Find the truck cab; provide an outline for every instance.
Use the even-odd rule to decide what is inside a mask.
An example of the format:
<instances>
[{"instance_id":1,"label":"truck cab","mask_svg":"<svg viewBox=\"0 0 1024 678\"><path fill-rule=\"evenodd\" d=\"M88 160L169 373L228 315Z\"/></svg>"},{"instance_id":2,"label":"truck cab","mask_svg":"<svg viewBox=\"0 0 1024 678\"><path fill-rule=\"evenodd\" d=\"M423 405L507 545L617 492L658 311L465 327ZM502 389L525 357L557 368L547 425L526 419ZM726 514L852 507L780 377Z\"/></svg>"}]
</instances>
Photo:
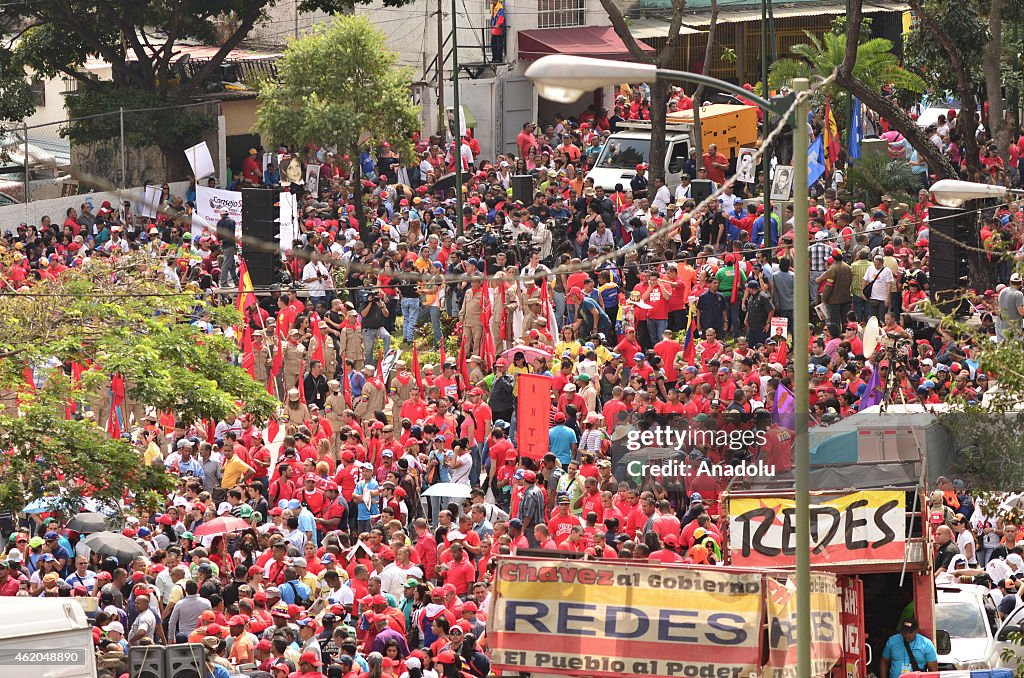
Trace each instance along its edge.
<instances>
[{"instance_id":1,"label":"truck cab","mask_svg":"<svg viewBox=\"0 0 1024 678\"><path fill-rule=\"evenodd\" d=\"M626 189L636 173L637 164L650 164L651 121L628 121L620 124L620 129L609 137L588 176L598 186L611 193L619 183ZM757 110L752 106L721 104L712 104L701 107L701 126L702 148L706 149L711 144L716 144L720 152L734 162L741 148L756 146L758 137ZM666 118L665 181L671 192L679 185L684 166L694 145L693 110L670 113Z\"/></svg>"}]
</instances>

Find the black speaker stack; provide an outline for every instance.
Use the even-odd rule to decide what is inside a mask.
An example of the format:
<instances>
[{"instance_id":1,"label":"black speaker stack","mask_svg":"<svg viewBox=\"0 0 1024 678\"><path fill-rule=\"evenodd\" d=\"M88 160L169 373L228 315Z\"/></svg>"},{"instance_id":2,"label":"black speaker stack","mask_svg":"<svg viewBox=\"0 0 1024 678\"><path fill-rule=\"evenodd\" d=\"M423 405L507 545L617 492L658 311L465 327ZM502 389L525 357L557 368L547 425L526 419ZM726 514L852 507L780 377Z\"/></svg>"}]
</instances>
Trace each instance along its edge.
<instances>
[{"instance_id":1,"label":"black speaker stack","mask_svg":"<svg viewBox=\"0 0 1024 678\"><path fill-rule=\"evenodd\" d=\"M938 206L930 206L928 210L929 248L929 291L932 302L945 313L960 315L970 315L970 305L964 297L963 290L971 286L970 260L971 254L969 248L979 248L978 211Z\"/></svg>"},{"instance_id":2,"label":"black speaker stack","mask_svg":"<svg viewBox=\"0 0 1024 678\"><path fill-rule=\"evenodd\" d=\"M202 644L193 643L167 646L152 645L131 647L128 654L129 674L131 678L202 678L207 675L205 663L206 649Z\"/></svg>"},{"instance_id":3,"label":"black speaker stack","mask_svg":"<svg viewBox=\"0 0 1024 678\"><path fill-rule=\"evenodd\" d=\"M526 205L532 204L534 191L533 186L533 177L530 175L513 175L511 178L511 184L513 201L519 201Z\"/></svg>"},{"instance_id":4,"label":"black speaker stack","mask_svg":"<svg viewBox=\"0 0 1024 678\"><path fill-rule=\"evenodd\" d=\"M265 289L275 282L274 271L274 262L280 255L279 192L275 190L248 188L242 190L242 229L243 239L242 250L253 286L258 290Z\"/></svg>"},{"instance_id":5,"label":"black speaker stack","mask_svg":"<svg viewBox=\"0 0 1024 678\"><path fill-rule=\"evenodd\" d=\"M695 202L699 203L708 197L712 194L712 182L709 180L696 179L691 181L690 186L690 196Z\"/></svg>"}]
</instances>

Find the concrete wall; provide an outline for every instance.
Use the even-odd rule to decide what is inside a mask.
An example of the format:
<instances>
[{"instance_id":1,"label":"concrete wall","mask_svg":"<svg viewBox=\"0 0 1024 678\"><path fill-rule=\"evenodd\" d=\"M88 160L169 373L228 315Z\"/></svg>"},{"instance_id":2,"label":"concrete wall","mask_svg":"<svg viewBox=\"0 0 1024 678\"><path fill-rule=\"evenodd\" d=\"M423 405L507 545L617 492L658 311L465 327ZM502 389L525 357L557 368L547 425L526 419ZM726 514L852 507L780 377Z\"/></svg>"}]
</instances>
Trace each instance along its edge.
<instances>
[{"instance_id":1,"label":"concrete wall","mask_svg":"<svg viewBox=\"0 0 1024 678\"><path fill-rule=\"evenodd\" d=\"M141 199L144 193L144 186L124 190L124 192L109 191L86 194L0 207L0 227L4 230L13 229L21 223L38 225L43 216L50 216L52 221L58 225L63 223L67 209L72 207L77 210L82 203L91 201L96 209L105 201L109 201L112 205L118 205L121 200L137 201ZM183 195L189 182L171 182L169 186L173 195Z\"/></svg>"},{"instance_id":2,"label":"concrete wall","mask_svg":"<svg viewBox=\"0 0 1024 678\"><path fill-rule=\"evenodd\" d=\"M312 26L330 19L330 15L320 12L296 14L296 8L299 0L281 0L266 9L268 20L254 27L247 39L253 46L263 48L279 48L284 46L297 35L301 36L308 32Z\"/></svg>"}]
</instances>

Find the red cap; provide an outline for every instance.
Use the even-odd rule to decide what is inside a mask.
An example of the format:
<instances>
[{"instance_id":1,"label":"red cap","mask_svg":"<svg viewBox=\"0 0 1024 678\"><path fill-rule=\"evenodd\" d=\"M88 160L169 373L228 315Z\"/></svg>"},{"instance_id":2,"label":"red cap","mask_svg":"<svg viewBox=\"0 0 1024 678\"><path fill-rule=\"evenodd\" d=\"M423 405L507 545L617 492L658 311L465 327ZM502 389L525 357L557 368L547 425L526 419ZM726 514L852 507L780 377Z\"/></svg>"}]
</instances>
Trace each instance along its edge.
<instances>
[{"instance_id":1,"label":"red cap","mask_svg":"<svg viewBox=\"0 0 1024 678\"><path fill-rule=\"evenodd\" d=\"M306 474L304 479L307 483L311 481L315 482L318 478L315 473L310 472Z\"/></svg>"},{"instance_id":2,"label":"red cap","mask_svg":"<svg viewBox=\"0 0 1024 678\"><path fill-rule=\"evenodd\" d=\"M287 610L289 618L296 619L302 613L303 609L300 605L292 604L288 606Z\"/></svg>"},{"instance_id":3,"label":"red cap","mask_svg":"<svg viewBox=\"0 0 1024 678\"><path fill-rule=\"evenodd\" d=\"M527 482L536 482L536 474L533 470L528 470L524 472L523 477Z\"/></svg>"},{"instance_id":4,"label":"red cap","mask_svg":"<svg viewBox=\"0 0 1024 678\"><path fill-rule=\"evenodd\" d=\"M507 365L507 361L503 358L499 358L495 361L494 366L497 367L506 367Z\"/></svg>"},{"instance_id":5,"label":"red cap","mask_svg":"<svg viewBox=\"0 0 1024 678\"><path fill-rule=\"evenodd\" d=\"M264 572L263 568L257 565L253 565L248 568L247 575L248 577L252 577L257 574L261 574Z\"/></svg>"},{"instance_id":6,"label":"red cap","mask_svg":"<svg viewBox=\"0 0 1024 678\"><path fill-rule=\"evenodd\" d=\"M241 615L233 615L228 622L228 626L245 626L248 622L247 618Z\"/></svg>"},{"instance_id":7,"label":"red cap","mask_svg":"<svg viewBox=\"0 0 1024 678\"><path fill-rule=\"evenodd\" d=\"M462 607L462 612L478 612L478 606L472 601L467 601Z\"/></svg>"},{"instance_id":8,"label":"red cap","mask_svg":"<svg viewBox=\"0 0 1024 678\"><path fill-rule=\"evenodd\" d=\"M272 648L272 643L266 639L261 639L257 644L255 649L261 651L270 651Z\"/></svg>"},{"instance_id":9,"label":"red cap","mask_svg":"<svg viewBox=\"0 0 1024 678\"><path fill-rule=\"evenodd\" d=\"M456 654L450 650L444 650L439 653L435 659L435 662L439 664L454 664L456 660Z\"/></svg>"},{"instance_id":10,"label":"red cap","mask_svg":"<svg viewBox=\"0 0 1024 678\"><path fill-rule=\"evenodd\" d=\"M205 630L206 635L211 636L222 636L226 630L219 625L215 623L207 626Z\"/></svg>"},{"instance_id":11,"label":"red cap","mask_svg":"<svg viewBox=\"0 0 1024 678\"><path fill-rule=\"evenodd\" d=\"M387 606L388 602L385 596L381 594L376 595L372 596L369 605L383 605Z\"/></svg>"},{"instance_id":12,"label":"red cap","mask_svg":"<svg viewBox=\"0 0 1024 678\"><path fill-rule=\"evenodd\" d=\"M322 666L322 662L317 654L313 652L305 652L300 656L299 661L300 664L305 663L309 664L313 666Z\"/></svg>"}]
</instances>

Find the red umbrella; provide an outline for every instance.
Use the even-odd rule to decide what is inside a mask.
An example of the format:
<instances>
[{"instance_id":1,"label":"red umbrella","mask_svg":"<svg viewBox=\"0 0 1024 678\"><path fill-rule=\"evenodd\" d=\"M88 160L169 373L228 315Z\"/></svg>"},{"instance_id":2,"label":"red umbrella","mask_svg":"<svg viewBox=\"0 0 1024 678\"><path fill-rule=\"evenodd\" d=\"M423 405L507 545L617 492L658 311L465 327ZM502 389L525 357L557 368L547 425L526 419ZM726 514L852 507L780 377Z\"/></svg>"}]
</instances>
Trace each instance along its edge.
<instances>
[{"instance_id":1,"label":"red umbrella","mask_svg":"<svg viewBox=\"0 0 1024 678\"><path fill-rule=\"evenodd\" d=\"M223 534L229 532L236 532L243 531L252 527L249 523L243 519L230 516L216 518L201 525L194 531L194 536L206 536Z\"/></svg>"}]
</instances>

